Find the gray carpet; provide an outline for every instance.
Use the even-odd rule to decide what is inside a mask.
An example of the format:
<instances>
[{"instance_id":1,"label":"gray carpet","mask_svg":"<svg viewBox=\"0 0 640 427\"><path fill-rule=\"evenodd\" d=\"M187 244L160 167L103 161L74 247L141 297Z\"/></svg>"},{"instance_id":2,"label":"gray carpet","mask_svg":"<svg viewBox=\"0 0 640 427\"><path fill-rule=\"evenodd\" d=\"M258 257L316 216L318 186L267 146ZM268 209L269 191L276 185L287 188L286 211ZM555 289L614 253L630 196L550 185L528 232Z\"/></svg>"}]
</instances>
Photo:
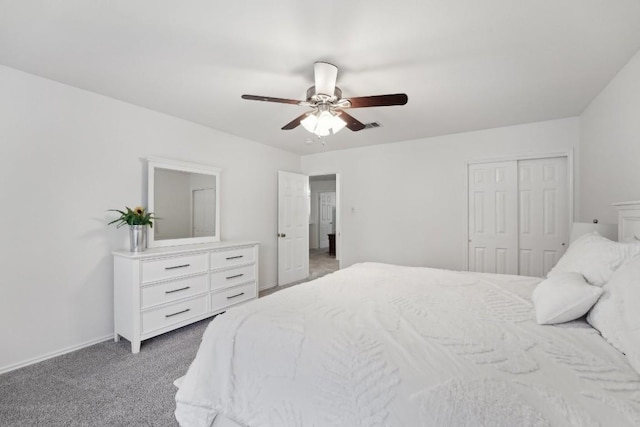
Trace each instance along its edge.
<instances>
[{"instance_id":1,"label":"gray carpet","mask_svg":"<svg viewBox=\"0 0 640 427\"><path fill-rule=\"evenodd\" d=\"M131 354L129 342L123 339L118 343L109 341L14 371L0 375L0 426L176 426L174 415L175 405L174 397L177 389L172 384L175 379L185 374L198 349L204 331L211 318L143 342L141 352L136 355Z\"/></svg>"},{"instance_id":2,"label":"gray carpet","mask_svg":"<svg viewBox=\"0 0 640 427\"><path fill-rule=\"evenodd\" d=\"M307 280L312 280L333 272L338 270L339 267L339 263L333 255L329 255L328 248L324 248L320 249L310 249L309 254L309 272L310 274Z\"/></svg>"},{"instance_id":3,"label":"gray carpet","mask_svg":"<svg viewBox=\"0 0 640 427\"><path fill-rule=\"evenodd\" d=\"M339 263L334 256L328 254L328 248L323 248L321 249L310 249L309 254L309 275L307 278L282 286L275 286L260 292L260 297L266 296L278 291L284 289L303 283L316 279L333 272L339 270Z\"/></svg>"}]
</instances>

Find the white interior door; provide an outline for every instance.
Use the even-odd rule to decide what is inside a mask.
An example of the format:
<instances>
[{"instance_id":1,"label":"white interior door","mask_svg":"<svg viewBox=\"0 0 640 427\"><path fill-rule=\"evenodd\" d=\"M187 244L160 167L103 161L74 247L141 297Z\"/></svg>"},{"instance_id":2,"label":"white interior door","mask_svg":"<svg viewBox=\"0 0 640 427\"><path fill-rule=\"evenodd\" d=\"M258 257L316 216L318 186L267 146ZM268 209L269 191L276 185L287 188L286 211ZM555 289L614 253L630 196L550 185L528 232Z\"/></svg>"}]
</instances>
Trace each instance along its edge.
<instances>
[{"instance_id":1,"label":"white interior door","mask_svg":"<svg viewBox=\"0 0 640 427\"><path fill-rule=\"evenodd\" d=\"M211 236L215 234L215 204L216 198L215 193L215 189L211 188L206 188L202 189L196 189L192 190L192 237L196 237Z\"/></svg>"},{"instance_id":2,"label":"white interior door","mask_svg":"<svg viewBox=\"0 0 640 427\"><path fill-rule=\"evenodd\" d=\"M309 182L308 176L294 173L279 171L278 212L278 285L283 285L307 278L309 274L309 260L308 256L309 240L309 213L310 205Z\"/></svg>"},{"instance_id":3,"label":"white interior door","mask_svg":"<svg viewBox=\"0 0 640 427\"><path fill-rule=\"evenodd\" d=\"M468 171L469 222L468 226L469 232L468 255L470 271L506 274L518 274L517 175L517 161L511 161L501 162L474 164L470 164Z\"/></svg>"},{"instance_id":4,"label":"white interior door","mask_svg":"<svg viewBox=\"0 0 640 427\"><path fill-rule=\"evenodd\" d=\"M319 248L325 248L329 247L328 233L335 233L335 219L334 217L336 205L336 192L321 192L319 195Z\"/></svg>"},{"instance_id":5,"label":"white interior door","mask_svg":"<svg viewBox=\"0 0 640 427\"><path fill-rule=\"evenodd\" d=\"M518 161L519 189L519 222L520 226L519 247L519 274L529 276L543 277L557 262L567 249L569 234L569 202L567 157L562 157L529 160Z\"/></svg>"}]
</instances>

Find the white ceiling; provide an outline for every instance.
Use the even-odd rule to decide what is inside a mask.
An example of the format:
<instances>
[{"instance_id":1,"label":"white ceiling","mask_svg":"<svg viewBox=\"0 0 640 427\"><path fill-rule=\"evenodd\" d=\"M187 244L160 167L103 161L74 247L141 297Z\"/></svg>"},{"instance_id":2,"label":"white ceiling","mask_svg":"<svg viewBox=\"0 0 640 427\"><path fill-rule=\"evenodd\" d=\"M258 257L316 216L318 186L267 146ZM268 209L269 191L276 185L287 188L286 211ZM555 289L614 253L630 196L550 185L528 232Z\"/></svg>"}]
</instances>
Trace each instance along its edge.
<instances>
[{"instance_id":1,"label":"white ceiling","mask_svg":"<svg viewBox=\"0 0 640 427\"><path fill-rule=\"evenodd\" d=\"M298 153L313 153L578 115L640 47L640 0L556 0L552 1L474 0L355 1L351 0L208 1L142 0L0 0L0 63L24 71L196 122L216 129ZM299 106L240 100L241 93L302 99L313 78L312 63L317 60L330 61L339 67L338 83L345 97L407 92L410 101L404 106L355 109L349 112L363 122L378 121L384 127L355 133L346 129L326 139L326 145L304 143L312 136L301 127L285 132L279 128L306 110Z\"/></svg>"}]
</instances>

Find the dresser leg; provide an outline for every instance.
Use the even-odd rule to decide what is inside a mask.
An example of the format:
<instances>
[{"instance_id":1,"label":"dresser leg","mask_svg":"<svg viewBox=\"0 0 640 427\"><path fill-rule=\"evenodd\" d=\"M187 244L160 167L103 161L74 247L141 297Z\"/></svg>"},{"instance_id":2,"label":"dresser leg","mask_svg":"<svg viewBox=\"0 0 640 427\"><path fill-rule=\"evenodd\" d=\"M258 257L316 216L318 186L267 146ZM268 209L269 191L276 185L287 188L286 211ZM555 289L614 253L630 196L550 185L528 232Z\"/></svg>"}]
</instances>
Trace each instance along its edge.
<instances>
[{"instance_id":1,"label":"dresser leg","mask_svg":"<svg viewBox=\"0 0 640 427\"><path fill-rule=\"evenodd\" d=\"M131 349L133 354L135 354L139 353L140 349L140 345L141 345L140 341L132 341L131 344Z\"/></svg>"}]
</instances>

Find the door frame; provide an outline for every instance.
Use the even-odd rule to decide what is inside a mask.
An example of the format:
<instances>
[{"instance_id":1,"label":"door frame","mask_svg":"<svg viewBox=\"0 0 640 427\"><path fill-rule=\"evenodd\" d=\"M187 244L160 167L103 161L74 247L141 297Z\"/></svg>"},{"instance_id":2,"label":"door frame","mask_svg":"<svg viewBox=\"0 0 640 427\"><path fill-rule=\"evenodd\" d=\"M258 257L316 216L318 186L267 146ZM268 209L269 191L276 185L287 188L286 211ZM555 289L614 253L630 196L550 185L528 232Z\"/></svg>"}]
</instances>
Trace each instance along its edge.
<instances>
[{"instance_id":1,"label":"door frame","mask_svg":"<svg viewBox=\"0 0 640 427\"><path fill-rule=\"evenodd\" d=\"M342 211L341 200L342 186L341 171L329 171L320 173L316 172L308 174L309 178L316 176L335 175L336 179L336 215L335 220L336 242L336 259L338 262L338 268L342 270L342 238L341 234L342 230Z\"/></svg>"},{"instance_id":2,"label":"door frame","mask_svg":"<svg viewBox=\"0 0 640 427\"><path fill-rule=\"evenodd\" d=\"M535 154L518 154L506 156L476 159L465 162L465 188L466 222L465 227L466 233L465 246L465 265L466 271L469 271L469 247L470 235L469 222L470 216L469 207L469 166L475 164L509 161L516 161L563 157L567 159L568 187L569 200L568 213L568 227L569 233L574 220L574 207L575 203L574 194L574 149L572 148L567 151ZM519 219L519 205L517 208ZM519 244L519 232L517 238Z\"/></svg>"}]
</instances>

